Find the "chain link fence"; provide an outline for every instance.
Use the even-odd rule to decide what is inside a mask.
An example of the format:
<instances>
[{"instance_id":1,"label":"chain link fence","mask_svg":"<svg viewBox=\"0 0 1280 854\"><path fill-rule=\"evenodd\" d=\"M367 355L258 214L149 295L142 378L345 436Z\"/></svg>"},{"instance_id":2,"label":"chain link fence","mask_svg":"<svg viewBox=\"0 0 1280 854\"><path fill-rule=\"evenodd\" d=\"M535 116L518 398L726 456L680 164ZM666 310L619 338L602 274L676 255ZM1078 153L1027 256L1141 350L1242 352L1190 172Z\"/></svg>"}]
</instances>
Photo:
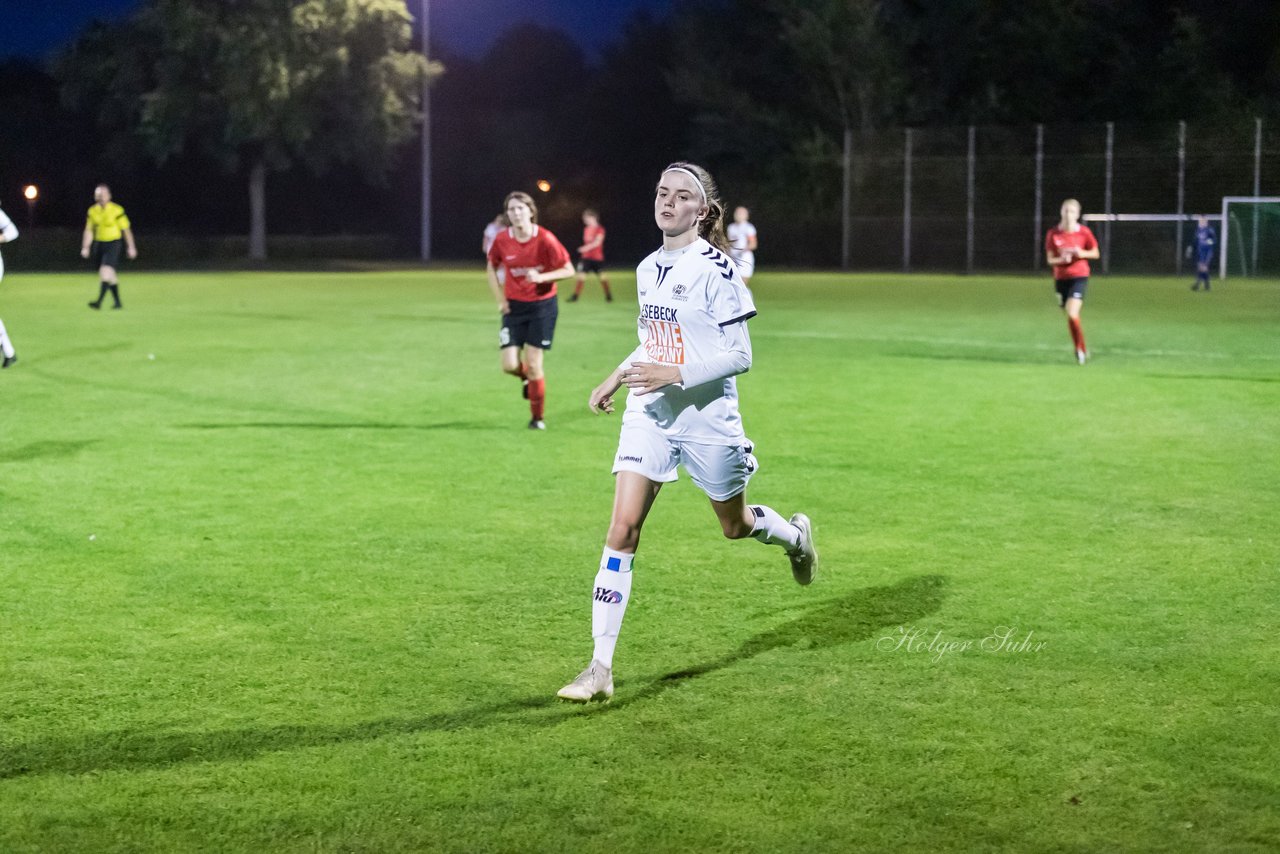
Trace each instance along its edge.
<instances>
[{"instance_id":1,"label":"chain link fence","mask_svg":"<svg viewBox=\"0 0 1280 854\"><path fill-rule=\"evenodd\" d=\"M825 193L820 215L793 216L761 206L752 214L761 231L761 263L828 264L852 269L963 272L988 271L1028 272L1044 268L1043 235L1057 220L1061 201L1078 198L1103 249L1097 272L1179 274L1194 268L1186 253L1198 214L1210 214L1219 230L1224 196L1280 196L1280 130L1255 119L1209 125L1190 120L1156 124L1110 122L1076 125L987 126L895 129L850 139L848 212L843 211L842 192ZM1231 216L1231 275L1280 275L1280 219L1264 205L1242 205ZM1181 221L1146 222L1107 218L1108 213L1182 215ZM845 170L836 163L833 181L844 182Z\"/></svg>"}]
</instances>

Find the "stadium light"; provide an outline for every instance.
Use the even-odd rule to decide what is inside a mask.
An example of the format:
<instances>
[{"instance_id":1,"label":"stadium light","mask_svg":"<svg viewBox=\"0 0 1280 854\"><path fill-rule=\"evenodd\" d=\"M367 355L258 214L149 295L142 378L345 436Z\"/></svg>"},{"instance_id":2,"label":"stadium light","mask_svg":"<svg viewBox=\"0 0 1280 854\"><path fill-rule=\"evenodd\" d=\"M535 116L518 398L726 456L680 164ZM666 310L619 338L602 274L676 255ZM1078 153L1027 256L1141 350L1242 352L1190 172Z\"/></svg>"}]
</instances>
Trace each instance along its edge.
<instances>
[{"instance_id":1,"label":"stadium light","mask_svg":"<svg viewBox=\"0 0 1280 854\"><path fill-rule=\"evenodd\" d=\"M551 182L545 179L537 181L536 185L540 191L545 193L550 191L551 187Z\"/></svg>"},{"instance_id":2,"label":"stadium light","mask_svg":"<svg viewBox=\"0 0 1280 854\"><path fill-rule=\"evenodd\" d=\"M39 190L37 186L33 184L27 184L23 190L23 195L26 201L28 212L28 228L34 228L34 211L36 202L39 196Z\"/></svg>"},{"instance_id":3,"label":"stadium light","mask_svg":"<svg viewBox=\"0 0 1280 854\"><path fill-rule=\"evenodd\" d=\"M421 219L420 250L421 260L426 262L431 260L431 179L430 106L430 76L424 73L421 98L422 114L421 141ZM425 59L430 60L428 53L429 37L429 0L421 0L419 17L421 28L422 52Z\"/></svg>"}]
</instances>

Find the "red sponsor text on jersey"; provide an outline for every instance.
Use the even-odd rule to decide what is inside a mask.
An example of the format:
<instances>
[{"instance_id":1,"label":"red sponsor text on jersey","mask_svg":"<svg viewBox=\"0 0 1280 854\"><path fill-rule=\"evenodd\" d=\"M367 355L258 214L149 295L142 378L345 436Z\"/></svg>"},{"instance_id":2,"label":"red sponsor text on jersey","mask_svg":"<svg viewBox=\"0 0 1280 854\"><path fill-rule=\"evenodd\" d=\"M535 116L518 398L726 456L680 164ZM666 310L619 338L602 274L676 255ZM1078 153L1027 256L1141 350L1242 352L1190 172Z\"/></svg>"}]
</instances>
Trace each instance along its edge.
<instances>
[{"instance_id":1,"label":"red sponsor text on jersey","mask_svg":"<svg viewBox=\"0 0 1280 854\"><path fill-rule=\"evenodd\" d=\"M1071 247L1077 250L1091 250L1098 247L1096 239L1088 227L1081 225L1077 231L1071 232L1064 231L1056 227L1050 229L1046 235L1045 246L1046 251L1056 256L1061 256L1064 249ZM1087 260L1077 257L1072 263L1055 265L1053 269L1054 278L1058 280L1086 277L1090 275L1090 267Z\"/></svg>"},{"instance_id":2,"label":"red sponsor text on jersey","mask_svg":"<svg viewBox=\"0 0 1280 854\"><path fill-rule=\"evenodd\" d=\"M582 252L580 257L585 260L604 261L603 240L606 232L603 226L597 225L595 226L585 226L583 232L583 245L588 245L598 237L602 239L600 245Z\"/></svg>"},{"instance_id":3,"label":"red sponsor text on jersey","mask_svg":"<svg viewBox=\"0 0 1280 854\"><path fill-rule=\"evenodd\" d=\"M535 271L544 272L559 269L572 262L568 252L550 230L534 225L533 237L523 243L515 239L512 229L508 228L497 235L488 253L489 262L496 268L506 267L504 295L508 300L531 302L552 298L557 294L555 282L532 283L527 280L528 273Z\"/></svg>"}]
</instances>

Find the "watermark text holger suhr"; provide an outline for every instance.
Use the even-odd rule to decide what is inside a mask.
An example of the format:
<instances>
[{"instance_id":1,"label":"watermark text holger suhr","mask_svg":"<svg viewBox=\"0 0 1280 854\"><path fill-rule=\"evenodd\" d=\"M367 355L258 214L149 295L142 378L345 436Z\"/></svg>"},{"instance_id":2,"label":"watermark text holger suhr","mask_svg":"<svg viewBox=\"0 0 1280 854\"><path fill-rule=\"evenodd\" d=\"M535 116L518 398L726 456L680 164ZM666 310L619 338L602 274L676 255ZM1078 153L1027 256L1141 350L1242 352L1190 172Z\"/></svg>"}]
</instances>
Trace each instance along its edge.
<instances>
[{"instance_id":1,"label":"watermark text holger suhr","mask_svg":"<svg viewBox=\"0 0 1280 854\"><path fill-rule=\"evenodd\" d=\"M932 633L914 626L899 626L892 632L878 639L875 647L882 651L899 651L928 654L936 662L948 655L975 650L988 653L1007 654L1021 654L1039 652L1045 648L1047 642L1033 639L1034 632L1030 630L1023 632L1015 627L997 626L992 633L978 640L944 638L941 631Z\"/></svg>"}]
</instances>

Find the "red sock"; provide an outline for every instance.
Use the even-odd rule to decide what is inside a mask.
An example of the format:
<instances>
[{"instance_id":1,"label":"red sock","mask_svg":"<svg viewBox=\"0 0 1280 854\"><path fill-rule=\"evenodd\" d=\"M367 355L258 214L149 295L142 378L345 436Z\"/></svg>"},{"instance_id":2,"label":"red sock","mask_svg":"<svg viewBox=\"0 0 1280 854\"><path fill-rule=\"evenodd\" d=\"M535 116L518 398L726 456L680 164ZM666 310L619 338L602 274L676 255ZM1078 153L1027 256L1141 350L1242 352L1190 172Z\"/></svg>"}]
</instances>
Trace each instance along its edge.
<instances>
[{"instance_id":1,"label":"red sock","mask_svg":"<svg viewBox=\"0 0 1280 854\"><path fill-rule=\"evenodd\" d=\"M515 375L522 380L527 380L527 369L525 363L521 362L518 367L518 371Z\"/></svg>"},{"instance_id":2,"label":"red sock","mask_svg":"<svg viewBox=\"0 0 1280 854\"><path fill-rule=\"evenodd\" d=\"M1085 340L1080 322L1078 318L1068 317L1068 323L1071 336L1077 351L1087 351Z\"/></svg>"},{"instance_id":3,"label":"red sock","mask_svg":"<svg viewBox=\"0 0 1280 854\"><path fill-rule=\"evenodd\" d=\"M542 420L544 416L545 390L545 378L531 379L528 386L531 415L534 420Z\"/></svg>"},{"instance_id":4,"label":"red sock","mask_svg":"<svg viewBox=\"0 0 1280 854\"><path fill-rule=\"evenodd\" d=\"M604 292L607 297L611 297L611 293L609 284L607 279L602 277L600 281Z\"/></svg>"}]
</instances>

